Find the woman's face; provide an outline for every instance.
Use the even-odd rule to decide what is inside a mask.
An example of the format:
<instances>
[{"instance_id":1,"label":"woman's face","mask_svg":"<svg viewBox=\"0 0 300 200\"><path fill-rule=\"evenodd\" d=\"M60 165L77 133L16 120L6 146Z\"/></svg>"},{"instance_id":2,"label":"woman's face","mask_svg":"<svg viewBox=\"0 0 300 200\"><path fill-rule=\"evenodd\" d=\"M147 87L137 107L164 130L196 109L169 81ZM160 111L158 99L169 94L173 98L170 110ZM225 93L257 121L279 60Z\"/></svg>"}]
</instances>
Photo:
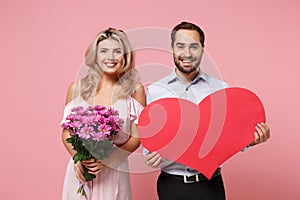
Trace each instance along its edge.
<instances>
[{"instance_id":1,"label":"woman's face","mask_svg":"<svg viewBox=\"0 0 300 200\"><path fill-rule=\"evenodd\" d=\"M97 52L97 63L104 73L111 74L115 74L119 68L123 67L124 63L124 53L122 49L121 44L116 40L108 38L100 42L99 41Z\"/></svg>"}]
</instances>

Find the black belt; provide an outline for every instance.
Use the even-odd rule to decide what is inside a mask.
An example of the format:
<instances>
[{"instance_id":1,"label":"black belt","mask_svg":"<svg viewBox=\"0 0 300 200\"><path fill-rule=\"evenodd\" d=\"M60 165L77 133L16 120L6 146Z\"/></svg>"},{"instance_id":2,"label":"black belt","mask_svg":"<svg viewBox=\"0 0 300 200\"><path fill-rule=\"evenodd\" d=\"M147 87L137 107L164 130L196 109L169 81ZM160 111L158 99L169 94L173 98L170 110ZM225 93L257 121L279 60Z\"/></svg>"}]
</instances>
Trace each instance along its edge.
<instances>
[{"instance_id":1,"label":"black belt","mask_svg":"<svg viewBox=\"0 0 300 200\"><path fill-rule=\"evenodd\" d=\"M208 179L201 173L191 176L176 175L167 173L163 171L161 171L161 174L165 176L167 176L171 178L183 181L185 183L192 183L202 181L206 181L210 180ZM220 175L221 174L221 170L219 167L214 173L212 177L216 177Z\"/></svg>"}]
</instances>

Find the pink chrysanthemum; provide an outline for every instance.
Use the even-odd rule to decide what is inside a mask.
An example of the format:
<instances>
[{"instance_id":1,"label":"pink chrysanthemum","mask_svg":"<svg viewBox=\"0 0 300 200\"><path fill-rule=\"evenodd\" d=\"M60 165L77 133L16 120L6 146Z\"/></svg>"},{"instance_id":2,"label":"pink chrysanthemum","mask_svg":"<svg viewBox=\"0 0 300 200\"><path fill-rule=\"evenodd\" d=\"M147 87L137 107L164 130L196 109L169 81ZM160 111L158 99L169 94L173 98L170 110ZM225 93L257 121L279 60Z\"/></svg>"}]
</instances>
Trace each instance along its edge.
<instances>
[{"instance_id":1,"label":"pink chrysanthemum","mask_svg":"<svg viewBox=\"0 0 300 200\"><path fill-rule=\"evenodd\" d=\"M79 131L78 135L80 138L87 139L91 138L91 135L95 134L94 133L94 131L92 127L85 125L83 128L79 129Z\"/></svg>"},{"instance_id":2,"label":"pink chrysanthemum","mask_svg":"<svg viewBox=\"0 0 300 200\"><path fill-rule=\"evenodd\" d=\"M112 127L105 124L101 124L100 126L99 124L98 130L101 134L109 136L112 129Z\"/></svg>"}]
</instances>

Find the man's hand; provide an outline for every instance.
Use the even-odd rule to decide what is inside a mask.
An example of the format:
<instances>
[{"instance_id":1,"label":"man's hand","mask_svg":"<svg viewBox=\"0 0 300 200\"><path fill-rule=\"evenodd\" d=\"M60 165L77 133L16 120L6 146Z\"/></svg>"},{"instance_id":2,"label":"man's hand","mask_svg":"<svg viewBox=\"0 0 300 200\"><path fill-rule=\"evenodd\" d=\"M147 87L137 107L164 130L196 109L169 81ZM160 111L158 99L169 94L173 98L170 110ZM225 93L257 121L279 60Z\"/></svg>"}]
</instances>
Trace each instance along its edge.
<instances>
[{"instance_id":1,"label":"man's hand","mask_svg":"<svg viewBox=\"0 0 300 200\"><path fill-rule=\"evenodd\" d=\"M252 146L253 146L267 141L270 137L270 131L269 127L265 124L264 123L260 123L255 127L256 131L254 133L255 137L255 140L249 145Z\"/></svg>"},{"instance_id":2,"label":"man's hand","mask_svg":"<svg viewBox=\"0 0 300 200\"><path fill-rule=\"evenodd\" d=\"M161 166L162 162L162 157L156 152L151 152L145 156L144 160L146 165L151 166L149 167L157 168Z\"/></svg>"}]
</instances>

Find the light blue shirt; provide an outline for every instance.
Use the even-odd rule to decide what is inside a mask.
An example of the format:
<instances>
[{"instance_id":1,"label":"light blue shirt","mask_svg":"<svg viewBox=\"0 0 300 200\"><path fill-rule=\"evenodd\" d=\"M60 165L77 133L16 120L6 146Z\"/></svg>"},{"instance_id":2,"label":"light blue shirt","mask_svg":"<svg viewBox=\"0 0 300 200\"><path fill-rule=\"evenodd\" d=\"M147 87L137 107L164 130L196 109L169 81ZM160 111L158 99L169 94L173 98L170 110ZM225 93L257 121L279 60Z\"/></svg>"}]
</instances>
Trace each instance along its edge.
<instances>
[{"instance_id":1,"label":"light blue shirt","mask_svg":"<svg viewBox=\"0 0 300 200\"><path fill-rule=\"evenodd\" d=\"M212 93L225 88L229 87L227 83L201 72L199 72L192 82L188 86L179 78L174 69L171 74L152 84L148 87L147 94L147 104L160 99L174 97L188 100L198 105L204 98ZM173 174L190 176L200 173L197 171L187 166L165 159L163 159L161 169L162 170L168 173ZM144 155L150 152L143 148Z\"/></svg>"}]
</instances>

